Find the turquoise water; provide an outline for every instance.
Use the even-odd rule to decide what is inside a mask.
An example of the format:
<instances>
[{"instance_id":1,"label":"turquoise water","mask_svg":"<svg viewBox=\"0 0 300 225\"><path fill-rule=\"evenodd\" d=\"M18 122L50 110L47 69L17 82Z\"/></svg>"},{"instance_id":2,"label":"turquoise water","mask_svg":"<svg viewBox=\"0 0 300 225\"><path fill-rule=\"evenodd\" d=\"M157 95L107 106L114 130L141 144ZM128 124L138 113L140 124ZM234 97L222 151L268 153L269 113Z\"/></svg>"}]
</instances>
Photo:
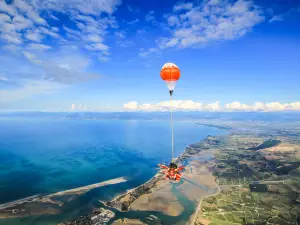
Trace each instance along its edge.
<instances>
[{"instance_id":1,"label":"turquoise water","mask_svg":"<svg viewBox=\"0 0 300 225\"><path fill-rule=\"evenodd\" d=\"M128 182L96 189L86 194L76 202L68 205L64 215L59 217L71 219L89 210L89 205L93 204L97 199L108 200L130 188L138 186L151 178L157 171L157 163L164 163L169 161L171 157L171 145L170 126L168 121L98 120L68 120L60 118L30 117L0 117L0 162L0 204L35 194L45 194L82 186L122 176L126 176L129 180ZM175 156L180 155L188 144L197 142L209 135L217 135L225 132L212 128L204 127L188 122L175 122L174 126L175 144ZM22 219L20 224L39 224L27 219ZM34 219L40 222L44 217Z\"/></svg>"}]
</instances>

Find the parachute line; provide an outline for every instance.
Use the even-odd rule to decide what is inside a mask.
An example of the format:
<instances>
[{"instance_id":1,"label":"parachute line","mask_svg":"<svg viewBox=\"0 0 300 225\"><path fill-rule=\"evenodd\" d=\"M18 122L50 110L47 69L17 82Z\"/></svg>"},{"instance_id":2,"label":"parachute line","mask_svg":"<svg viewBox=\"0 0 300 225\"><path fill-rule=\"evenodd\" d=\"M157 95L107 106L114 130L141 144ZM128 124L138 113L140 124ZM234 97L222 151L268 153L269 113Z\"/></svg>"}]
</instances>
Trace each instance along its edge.
<instances>
[{"instance_id":1,"label":"parachute line","mask_svg":"<svg viewBox=\"0 0 300 225\"><path fill-rule=\"evenodd\" d=\"M172 163L174 159L174 138L173 123L173 118L172 113L173 115L172 104L172 94L170 94L170 122L171 126L172 140Z\"/></svg>"}]
</instances>

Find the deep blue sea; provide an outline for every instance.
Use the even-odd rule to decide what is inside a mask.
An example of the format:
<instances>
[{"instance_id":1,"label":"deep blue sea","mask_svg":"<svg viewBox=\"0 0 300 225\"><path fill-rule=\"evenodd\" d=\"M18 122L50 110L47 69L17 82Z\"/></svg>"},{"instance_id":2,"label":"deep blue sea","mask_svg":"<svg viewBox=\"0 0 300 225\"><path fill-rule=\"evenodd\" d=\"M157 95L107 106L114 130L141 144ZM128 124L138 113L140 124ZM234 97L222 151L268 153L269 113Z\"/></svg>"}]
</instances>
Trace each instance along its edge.
<instances>
[{"instance_id":1,"label":"deep blue sea","mask_svg":"<svg viewBox=\"0 0 300 225\"><path fill-rule=\"evenodd\" d=\"M89 196L81 205L88 204L95 199L108 200L130 188L138 186L151 178L157 171L157 163L168 163L171 158L171 136L170 125L168 121L124 120L99 120L65 119L61 117L48 117L38 116L34 117L22 116L6 116L0 118L0 204L40 193L45 194L91 184L122 176L126 176L130 181L121 184L113 185L95 190ZM209 135L225 134L224 132L210 127L199 126L191 122L175 122L174 127L175 149L175 156L179 156L188 144L197 142ZM75 217L75 212L68 216Z\"/></svg>"}]
</instances>

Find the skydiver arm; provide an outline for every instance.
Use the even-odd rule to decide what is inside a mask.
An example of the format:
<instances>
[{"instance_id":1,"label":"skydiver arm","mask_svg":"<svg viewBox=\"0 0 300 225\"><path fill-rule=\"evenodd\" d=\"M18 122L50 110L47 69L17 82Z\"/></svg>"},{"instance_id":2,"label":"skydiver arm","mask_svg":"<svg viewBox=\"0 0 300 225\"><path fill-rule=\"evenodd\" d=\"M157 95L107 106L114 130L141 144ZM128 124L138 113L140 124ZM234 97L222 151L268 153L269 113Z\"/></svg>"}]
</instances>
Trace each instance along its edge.
<instances>
[{"instance_id":1,"label":"skydiver arm","mask_svg":"<svg viewBox=\"0 0 300 225\"><path fill-rule=\"evenodd\" d=\"M158 164L162 169L168 169L168 167L164 165Z\"/></svg>"}]
</instances>

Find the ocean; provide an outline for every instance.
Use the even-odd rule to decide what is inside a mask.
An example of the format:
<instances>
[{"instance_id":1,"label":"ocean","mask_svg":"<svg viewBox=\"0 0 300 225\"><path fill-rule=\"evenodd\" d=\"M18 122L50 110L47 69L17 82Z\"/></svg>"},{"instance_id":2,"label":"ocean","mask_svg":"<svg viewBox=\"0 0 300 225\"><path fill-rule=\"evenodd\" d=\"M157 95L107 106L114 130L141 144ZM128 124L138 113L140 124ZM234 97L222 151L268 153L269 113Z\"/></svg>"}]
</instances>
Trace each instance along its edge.
<instances>
[{"instance_id":1,"label":"ocean","mask_svg":"<svg viewBox=\"0 0 300 225\"><path fill-rule=\"evenodd\" d=\"M89 211L89 205L94 204L96 200L109 200L130 188L136 187L150 179L157 171L157 163L169 163L171 156L171 134L169 121L128 120L106 119L97 120L77 119L69 119L59 116L55 117L34 116L1 116L0 121L0 204L37 194L46 194L87 185L123 176L127 178L128 182L96 189L91 191L75 202L68 206L67 210L63 210L62 214L54 217L42 216L31 218L8 220L0 220L0 224L54 224L66 220L72 219ZM191 122L174 122L175 156L179 156L187 145L199 141L209 135L215 135L224 134L225 132L214 128L197 125Z\"/></svg>"}]
</instances>

